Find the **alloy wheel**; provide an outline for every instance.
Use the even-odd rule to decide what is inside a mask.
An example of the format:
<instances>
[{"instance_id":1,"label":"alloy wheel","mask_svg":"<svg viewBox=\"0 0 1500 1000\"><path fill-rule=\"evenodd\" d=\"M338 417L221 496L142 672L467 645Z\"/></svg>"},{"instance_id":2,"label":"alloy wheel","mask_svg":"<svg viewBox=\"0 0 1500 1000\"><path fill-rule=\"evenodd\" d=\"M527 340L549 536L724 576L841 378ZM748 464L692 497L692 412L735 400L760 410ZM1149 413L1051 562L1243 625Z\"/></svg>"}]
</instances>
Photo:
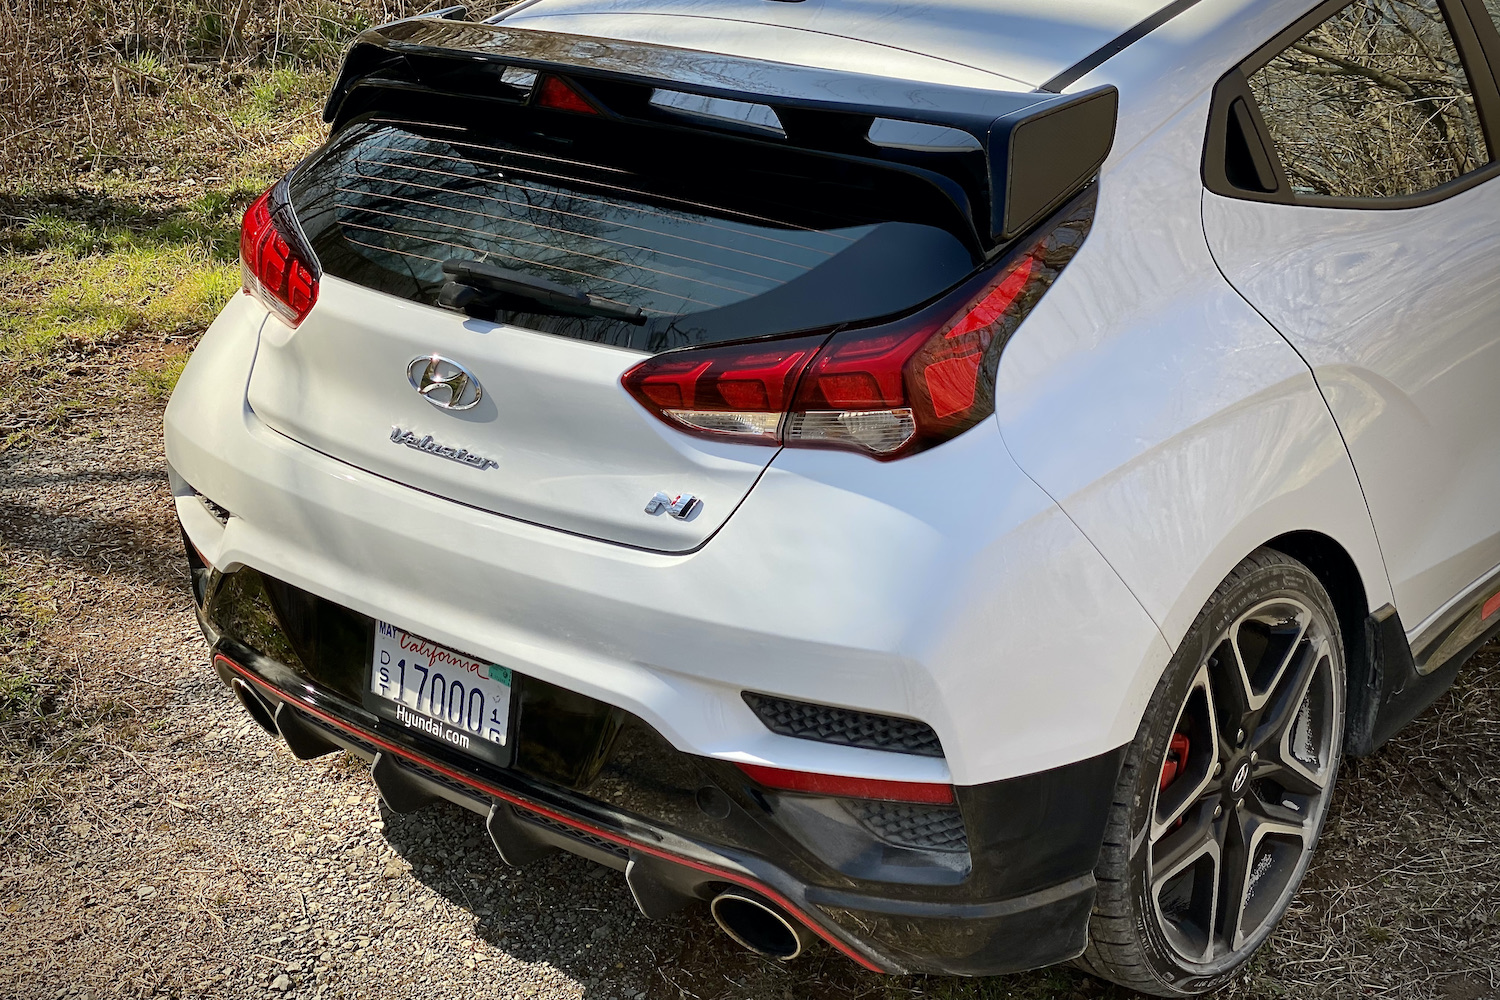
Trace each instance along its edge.
<instances>
[{"instance_id":1,"label":"alloy wheel","mask_svg":"<svg viewBox=\"0 0 1500 1000\"><path fill-rule=\"evenodd\" d=\"M1271 928L1300 880L1330 802L1342 731L1342 691L1332 650L1330 624L1301 601L1280 597L1258 604L1232 622L1210 645L1179 710L1152 802L1147 870L1149 893L1159 927L1172 949L1193 966L1211 966L1258 944Z\"/></svg>"}]
</instances>

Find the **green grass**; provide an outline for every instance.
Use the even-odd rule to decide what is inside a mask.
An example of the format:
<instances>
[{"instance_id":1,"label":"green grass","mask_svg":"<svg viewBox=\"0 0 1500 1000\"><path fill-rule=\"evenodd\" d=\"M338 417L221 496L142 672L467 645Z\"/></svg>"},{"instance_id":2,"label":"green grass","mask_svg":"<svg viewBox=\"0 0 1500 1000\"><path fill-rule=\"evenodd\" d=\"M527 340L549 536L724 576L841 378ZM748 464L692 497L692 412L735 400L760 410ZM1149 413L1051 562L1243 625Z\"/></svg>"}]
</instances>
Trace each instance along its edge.
<instances>
[{"instance_id":1,"label":"green grass","mask_svg":"<svg viewBox=\"0 0 1500 1000\"><path fill-rule=\"evenodd\" d=\"M91 340L107 334L131 334L146 330L169 332L205 324L237 288L238 224L243 207L260 187L256 185L238 185L207 191L191 201L153 217L137 203L116 200L105 217L71 217L56 210L40 210L1 235L0 291L7 292L7 308L0 316L0 358L29 359L61 335Z\"/></svg>"},{"instance_id":2,"label":"green grass","mask_svg":"<svg viewBox=\"0 0 1500 1000\"><path fill-rule=\"evenodd\" d=\"M23 717L32 717L44 713L45 707L41 686L33 675L25 669L26 654L35 646L39 633L56 615L50 605L36 600L24 590L17 587L4 573L0 571L0 723Z\"/></svg>"},{"instance_id":3,"label":"green grass","mask_svg":"<svg viewBox=\"0 0 1500 1000\"><path fill-rule=\"evenodd\" d=\"M131 381L149 399L156 402L165 403L170 396L187 362L189 355L186 351L178 354L169 355L156 364L137 367L131 377Z\"/></svg>"},{"instance_id":4,"label":"green grass","mask_svg":"<svg viewBox=\"0 0 1500 1000\"><path fill-rule=\"evenodd\" d=\"M130 151L138 165L129 171L93 172L84 186L67 173L0 195L0 450L26 441L42 427L60 426L81 413L97 412L130 398L161 402L170 395L187 357L183 351L239 288L238 245L240 219L247 204L317 139L307 126L327 81L326 74L279 67L256 70L228 100L217 99L218 131L206 130L202 116L163 114ZM112 398L99 379L74 377L101 362L96 352L153 339L162 346L121 360ZM155 56L143 55L131 60L128 68L144 77L164 80L171 72ZM213 97L211 89L192 93L169 91L161 96L162 107L184 102L202 107ZM214 135L233 135L234 142L214 144Z\"/></svg>"},{"instance_id":5,"label":"green grass","mask_svg":"<svg viewBox=\"0 0 1500 1000\"><path fill-rule=\"evenodd\" d=\"M326 92L331 80L323 74L300 72L292 68L281 66L260 74L250 82L247 88L247 97L231 114L231 119L246 125L264 124L284 120L293 111L320 100Z\"/></svg>"}]
</instances>

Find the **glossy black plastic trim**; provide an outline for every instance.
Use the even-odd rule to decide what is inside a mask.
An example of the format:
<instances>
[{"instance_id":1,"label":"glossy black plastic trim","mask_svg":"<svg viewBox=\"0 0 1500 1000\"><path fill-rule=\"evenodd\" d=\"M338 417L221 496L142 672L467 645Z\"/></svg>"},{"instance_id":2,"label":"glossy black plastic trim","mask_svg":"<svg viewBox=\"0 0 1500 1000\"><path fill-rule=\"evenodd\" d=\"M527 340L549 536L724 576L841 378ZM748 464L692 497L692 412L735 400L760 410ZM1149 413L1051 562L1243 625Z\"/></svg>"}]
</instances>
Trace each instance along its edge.
<instances>
[{"instance_id":1,"label":"glossy black plastic trim","mask_svg":"<svg viewBox=\"0 0 1500 1000\"><path fill-rule=\"evenodd\" d=\"M1419 631L1410 643L1416 672L1424 676L1438 673L1453 662L1462 663L1500 631L1500 609L1495 606L1500 600L1500 573L1496 573L1468 589L1462 599Z\"/></svg>"},{"instance_id":2,"label":"glossy black plastic trim","mask_svg":"<svg viewBox=\"0 0 1500 1000\"><path fill-rule=\"evenodd\" d=\"M1038 88L1042 91L1059 93L1139 40L1197 4L1200 0L1175 0L1139 22L1108 43L1052 77Z\"/></svg>"},{"instance_id":3,"label":"glossy black plastic trim","mask_svg":"<svg viewBox=\"0 0 1500 1000\"><path fill-rule=\"evenodd\" d=\"M1471 85L1491 162L1447 183L1416 194L1383 198L1346 198L1292 192L1285 171L1248 84L1248 78L1314 27L1351 4L1354 0L1327 0L1284 29L1221 77L1214 89L1201 169L1204 186L1216 194L1236 199L1317 207L1369 210L1397 210L1435 204L1500 175L1500 91L1493 68L1500 60L1500 38L1477 0L1437 0ZM1244 136L1253 158L1257 148L1267 160L1277 184L1269 190L1254 190L1236 183L1229 160L1235 130L1244 128L1252 124L1256 134ZM1478 31L1470 6L1478 7L1484 22ZM1235 114L1235 102L1244 102L1245 114Z\"/></svg>"},{"instance_id":4,"label":"glossy black plastic trim","mask_svg":"<svg viewBox=\"0 0 1500 1000\"><path fill-rule=\"evenodd\" d=\"M1456 654L1426 673L1420 672L1396 609L1387 604L1370 615L1366 622L1365 643L1366 661L1358 678L1351 674L1346 721L1345 753L1358 758L1372 754L1442 696L1450 688L1462 664L1486 642L1500 632L1500 619Z\"/></svg>"},{"instance_id":5,"label":"glossy black plastic trim","mask_svg":"<svg viewBox=\"0 0 1500 1000\"><path fill-rule=\"evenodd\" d=\"M602 112L596 119L701 131L714 127L701 122L691 126L649 105L649 96L657 86L699 95L771 106L785 129L785 138L757 138L773 145L864 157L898 167L909 157L871 144L866 135L874 118L893 118L949 127L970 133L988 152L984 198L974 198L975 227L991 242L1003 242L1088 183L1094 175L1081 175L1112 142L1117 93L1109 86L1066 97L1042 91L1021 93L918 83L652 44L537 30L513 30L504 25L417 17L362 32L349 51L325 106L324 116L335 128L380 106L382 93L416 95L435 121L454 100L491 100L524 109L535 95L502 83L499 70L510 67L560 75L588 94ZM1057 163L1027 159L1024 210L1006 212L1002 202L1010 184L1005 168L1022 147L1030 158L1061 155ZM963 183L971 174L969 154L927 154L923 168ZM1064 108L1069 136L1054 134L1061 121L1037 127L1034 141L1024 127ZM539 108L536 114L557 116L557 112ZM372 92L356 100L359 89Z\"/></svg>"}]
</instances>

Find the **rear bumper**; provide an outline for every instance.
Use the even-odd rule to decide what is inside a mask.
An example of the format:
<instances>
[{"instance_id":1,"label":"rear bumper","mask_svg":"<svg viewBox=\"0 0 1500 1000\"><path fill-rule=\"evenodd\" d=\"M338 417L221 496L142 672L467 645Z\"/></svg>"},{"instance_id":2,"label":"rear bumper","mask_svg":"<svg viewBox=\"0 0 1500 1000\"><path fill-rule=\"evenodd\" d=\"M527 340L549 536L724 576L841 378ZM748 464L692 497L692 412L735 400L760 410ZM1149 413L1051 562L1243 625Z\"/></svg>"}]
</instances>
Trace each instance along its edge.
<instances>
[{"instance_id":1,"label":"rear bumper","mask_svg":"<svg viewBox=\"0 0 1500 1000\"><path fill-rule=\"evenodd\" d=\"M255 631L244 609L215 608L216 578L198 617L214 647L214 669L264 727L285 740L296 756L310 758L341 748L369 761L386 804L403 812L442 798L481 815L503 860L518 866L559 848L623 871L637 903L648 916L660 916L734 886L751 890L782 907L840 953L873 972L993 975L1054 964L1082 953L1095 887L1089 868L1039 888L999 898L976 898L976 888L996 882L993 862L1000 861L1010 884L1044 882L1071 867L1092 866L1120 754L988 787L958 789L965 822L975 841L991 841L990 857L956 885L912 887L855 879L827 869L778 824L787 802L758 792L733 769L657 746L657 752L676 757L652 772L616 738L606 755L632 757L622 782L607 764L601 777L580 792L527 774L521 767L496 769L370 714L311 676L305 662L291 668L218 629ZM700 816L672 825L673 798L699 804ZM731 804L705 804L707 788L720 789ZM663 788L662 775L673 774L683 787ZM608 801L589 793L609 785ZM265 631L244 637L268 644Z\"/></svg>"},{"instance_id":2,"label":"rear bumper","mask_svg":"<svg viewBox=\"0 0 1500 1000\"><path fill-rule=\"evenodd\" d=\"M176 478L177 512L193 545L221 571L247 565L361 613L630 711L683 751L724 760L861 777L971 785L1033 773L1097 756L1129 742L1170 651L1154 624L1108 564L1045 494L1016 469L991 421L936 449L890 464L838 452L784 450L720 531L695 553L664 554L598 541L464 506L340 462L267 428L244 401L265 312L239 294L203 338L179 382L166 414L166 452ZM938 732L943 757L896 754L789 738L769 731L740 696L747 689L802 701L920 720ZM233 515L223 524L193 497L187 483Z\"/></svg>"},{"instance_id":3,"label":"rear bumper","mask_svg":"<svg viewBox=\"0 0 1500 1000\"><path fill-rule=\"evenodd\" d=\"M284 703L333 742L382 763L389 799L415 787L483 812L520 857L537 841L645 872L691 899L724 884L757 885L858 962L887 971L993 974L1056 963L1083 950L1102 830L1121 755L1168 652L1156 627L1094 548L1008 457L995 425L983 424L941 447L893 464L835 452L782 452L725 526L697 552L671 555L613 545L463 506L343 464L266 428L244 401L265 313L239 295L199 343L167 410L166 446L183 534L214 572L196 574L206 627L228 670L272 711ZM539 766L488 767L369 713L348 685L368 656L360 631L376 618L514 671L552 703L574 706L533 731L522 718L519 739L534 731L541 758L557 759L579 713L599 732L607 715L648 747L652 774L630 778L625 753L610 781ZM874 844L843 800L763 794L733 764L955 786L966 855ZM788 699L924 721L939 735L943 756L921 756L777 735L741 698L746 689ZM211 613L218 582L264 580L355 629L292 651L276 610L231 628ZM729 800L723 817L697 801L703 789Z\"/></svg>"}]
</instances>

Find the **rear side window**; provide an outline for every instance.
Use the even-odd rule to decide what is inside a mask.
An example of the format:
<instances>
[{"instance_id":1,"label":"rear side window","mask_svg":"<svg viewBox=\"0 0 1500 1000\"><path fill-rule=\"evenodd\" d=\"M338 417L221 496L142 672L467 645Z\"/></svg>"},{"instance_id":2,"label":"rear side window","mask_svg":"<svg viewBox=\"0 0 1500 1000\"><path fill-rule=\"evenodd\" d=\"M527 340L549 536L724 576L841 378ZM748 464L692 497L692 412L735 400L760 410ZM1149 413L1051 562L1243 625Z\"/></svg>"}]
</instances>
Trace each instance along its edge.
<instances>
[{"instance_id":1,"label":"rear side window","mask_svg":"<svg viewBox=\"0 0 1500 1000\"><path fill-rule=\"evenodd\" d=\"M1248 77L1249 89L1293 192L1343 198L1385 198L1419 194L1454 180L1488 163L1490 157L1468 78L1443 15L1434 0L1357 0L1312 29Z\"/></svg>"},{"instance_id":2,"label":"rear side window","mask_svg":"<svg viewBox=\"0 0 1500 1000\"><path fill-rule=\"evenodd\" d=\"M903 177L861 174L844 166L813 162L785 167L762 158L711 151L712 158L649 155L650 137L615 145L473 136L457 129L372 120L349 126L293 176L292 197L299 220L326 273L425 304L434 304L444 283L442 263L454 259L486 261L643 311L648 322L638 326L613 319L509 312L495 318L546 332L650 351L836 326L907 310L943 292L971 272L980 260L953 225L943 201Z\"/></svg>"}]
</instances>

